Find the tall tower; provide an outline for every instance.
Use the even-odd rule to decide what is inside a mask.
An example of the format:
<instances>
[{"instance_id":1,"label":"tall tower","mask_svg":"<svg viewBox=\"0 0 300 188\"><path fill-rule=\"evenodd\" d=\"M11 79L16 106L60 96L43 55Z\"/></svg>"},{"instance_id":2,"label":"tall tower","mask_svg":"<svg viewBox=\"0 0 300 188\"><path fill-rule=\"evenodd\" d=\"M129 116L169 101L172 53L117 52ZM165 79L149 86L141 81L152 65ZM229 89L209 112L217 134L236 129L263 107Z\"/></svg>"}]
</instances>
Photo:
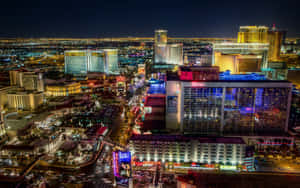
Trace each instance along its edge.
<instances>
[{"instance_id":1,"label":"tall tower","mask_svg":"<svg viewBox=\"0 0 300 188\"><path fill-rule=\"evenodd\" d=\"M155 44L167 44L168 39L167 36L167 32L169 31L160 29L159 30L155 30Z\"/></svg>"},{"instance_id":2,"label":"tall tower","mask_svg":"<svg viewBox=\"0 0 300 188\"><path fill-rule=\"evenodd\" d=\"M278 61L280 58L280 53L281 47L283 40L284 35L284 31L281 31L275 28L277 27L273 26L271 30L270 30L268 34L269 46L269 50L268 59L272 61Z\"/></svg>"}]
</instances>

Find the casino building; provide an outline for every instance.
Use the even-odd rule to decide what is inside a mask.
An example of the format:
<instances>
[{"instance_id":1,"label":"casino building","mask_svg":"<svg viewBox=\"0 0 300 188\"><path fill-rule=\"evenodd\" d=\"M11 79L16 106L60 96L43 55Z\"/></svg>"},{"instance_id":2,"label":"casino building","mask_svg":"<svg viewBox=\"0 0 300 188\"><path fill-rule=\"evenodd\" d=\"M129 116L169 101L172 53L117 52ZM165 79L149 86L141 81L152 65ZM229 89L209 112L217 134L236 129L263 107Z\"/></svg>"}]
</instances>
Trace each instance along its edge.
<instances>
[{"instance_id":1,"label":"casino building","mask_svg":"<svg viewBox=\"0 0 300 188\"><path fill-rule=\"evenodd\" d=\"M65 83L57 84L47 85L46 88L46 95L49 96L68 96L76 94L81 93L81 84L76 82L67 82Z\"/></svg>"},{"instance_id":2,"label":"casino building","mask_svg":"<svg viewBox=\"0 0 300 188\"><path fill-rule=\"evenodd\" d=\"M150 166L159 163L163 163L166 168L183 169L228 169L235 170L239 168L239 165L243 165L246 154L246 145L242 139L237 137L224 137L226 138L212 137L186 136L178 135L134 135L130 140L129 147L134 161L132 166Z\"/></svg>"},{"instance_id":3,"label":"casino building","mask_svg":"<svg viewBox=\"0 0 300 188\"><path fill-rule=\"evenodd\" d=\"M73 50L65 51L65 73L70 74L85 75L89 72L100 72L108 74L119 74L118 57L118 50L116 49L104 49L102 50Z\"/></svg>"},{"instance_id":4,"label":"casino building","mask_svg":"<svg viewBox=\"0 0 300 188\"><path fill-rule=\"evenodd\" d=\"M218 79L214 80L213 74L219 75L217 70L210 70L200 71L202 68L190 68L190 71L183 67L178 74L170 74L167 76L166 87L166 125L167 129L179 130L184 133L190 133L204 135L212 135L216 136L225 135L251 136L264 135L282 135L288 131L288 124L291 101L292 83L285 81L277 81L265 80L260 76L256 74L240 76L232 76L224 74L221 76L222 80Z\"/></svg>"}]
</instances>

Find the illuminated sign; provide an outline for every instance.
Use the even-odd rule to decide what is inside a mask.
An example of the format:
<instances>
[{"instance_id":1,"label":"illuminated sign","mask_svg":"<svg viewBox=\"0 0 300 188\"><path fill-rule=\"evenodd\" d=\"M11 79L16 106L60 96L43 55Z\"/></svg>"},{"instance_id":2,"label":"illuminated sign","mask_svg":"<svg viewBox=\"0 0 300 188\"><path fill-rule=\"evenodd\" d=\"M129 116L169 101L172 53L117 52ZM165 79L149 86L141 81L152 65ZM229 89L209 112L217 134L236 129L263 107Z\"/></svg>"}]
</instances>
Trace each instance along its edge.
<instances>
[{"instance_id":1,"label":"illuminated sign","mask_svg":"<svg viewBox=\"0 0 300 188\"><path fill-rule=\"evenodd\" d=\"M237 170L237 167L236 166L226 165L220 165L220 169L223 170Z\"/></svg>"},{"instance_id":2,"label":"illuminated sign","mask_svg":"<svg viewBox=\"0 0 300 188\"><path fill-rule=\"evenodd\" d=\"M119 162L130 162L131 160L131 156L130 152L123 152L119 151Z\"/></svg>"},{"instance_id":3,"label":"illuminated sign","mask_svg":"<svg viewBox=\"0 0 300 188\"><path fill-rule=\"evenodd\" d=\"M117 184L124 185L128 186L129 179L131 176L131 153L129 152L115 151L117 152L113 152L113 166L114 174L116 181Z\"/></svg>"},{"instance_id":4,"label":"illuminated sign","mask_svg":"<svg viewBox=\"0 0 300 188\"><path fill-rule=\"evenodd\" d=\"M126 80L127 79L123 76L117 76L116 79L117 82L125 82Z\"/></svg>"},{"instance_id":5,"label":"illuminated sign","mask_svg":"<svg viewBox=\"0 0 300 188\"><path fill-rule=\"evenodd\" d=\"M144 110L146 114L151 114L152 112L152 107L144 107Z\"/></svg>"},{"instance_id":6,"label":"illuminated sign","mask_svg":"<svg viewBox=\"0 0 300 188\"><path fill-rule=\"evenodd\" d=\"M118 164L119 166L118 161L119 161L118 158L118 153L117 152L113 152L113 164L114 176L119 176L119 171Z\"/></svg>"}]
</instances>

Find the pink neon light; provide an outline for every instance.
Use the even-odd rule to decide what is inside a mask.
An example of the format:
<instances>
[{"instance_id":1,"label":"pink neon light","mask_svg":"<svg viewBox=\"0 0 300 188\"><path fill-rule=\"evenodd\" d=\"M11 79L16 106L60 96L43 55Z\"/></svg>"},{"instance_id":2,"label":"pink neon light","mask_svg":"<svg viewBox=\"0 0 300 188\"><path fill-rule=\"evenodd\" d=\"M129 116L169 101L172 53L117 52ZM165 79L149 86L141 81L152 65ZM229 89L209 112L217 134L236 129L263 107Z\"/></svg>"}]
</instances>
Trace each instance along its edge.
<instances>
[{"instance_id":1,"label":"pink neon light","mask_svg":"<svg viewBox=\"0 0 300 188\"><path fill-rule=\"evenodd\" d=\"M180 80L193 80L193 72L187 71L181 71L180 78Z\"/></svg>"}]
</instances>

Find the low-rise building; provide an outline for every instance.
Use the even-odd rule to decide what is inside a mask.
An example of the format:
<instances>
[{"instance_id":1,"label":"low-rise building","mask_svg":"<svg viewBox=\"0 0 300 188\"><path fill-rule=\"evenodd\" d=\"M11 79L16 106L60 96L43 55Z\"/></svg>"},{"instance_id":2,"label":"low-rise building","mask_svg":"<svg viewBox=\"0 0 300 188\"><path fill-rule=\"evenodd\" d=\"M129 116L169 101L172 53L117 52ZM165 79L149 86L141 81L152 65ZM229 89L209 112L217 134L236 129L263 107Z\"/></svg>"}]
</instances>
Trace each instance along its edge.
<instances>
[{"instance_id":1,"label":"low-rise building","mask_svg":"<svg viewBox=\"0 0 300 188\"><path fill-rule=\"evenodd\" d=\"M234 137L205 137L193 136L171 135L134 135L130 140L129 148L135 161L148 163L151 162L156 162L167 163L169 167L174 168L202 169L211 168L219 168L231 166L232 169L237 169L238 165L242 165L246 154L246 145L242 138Z\"/></svg>"},{"instance_id":2,"label":"low-rise building","mask_svg":"<svg viewBox=\"0 0 300 188\"><path fill-rule=\"evenodd\" d=\"M12 109L27 110L34 110L44 102L44 94L41 92L26 92L22 91L24 92L11 92L7 94L8 102L8 108Z\"/></svg>"},{"instance_id":3,"label":"low-rise building","mask_svg":"<svg viewBox=\"0 0 300 188\"><path fill-rule=\"evenodd\" d=\"M81 93L81 84L76 82L67 82L65 83L59 84L47 85L46 88L46 95L49 96L67 96L75 94Z\"/></svg>"}]
</instances>

